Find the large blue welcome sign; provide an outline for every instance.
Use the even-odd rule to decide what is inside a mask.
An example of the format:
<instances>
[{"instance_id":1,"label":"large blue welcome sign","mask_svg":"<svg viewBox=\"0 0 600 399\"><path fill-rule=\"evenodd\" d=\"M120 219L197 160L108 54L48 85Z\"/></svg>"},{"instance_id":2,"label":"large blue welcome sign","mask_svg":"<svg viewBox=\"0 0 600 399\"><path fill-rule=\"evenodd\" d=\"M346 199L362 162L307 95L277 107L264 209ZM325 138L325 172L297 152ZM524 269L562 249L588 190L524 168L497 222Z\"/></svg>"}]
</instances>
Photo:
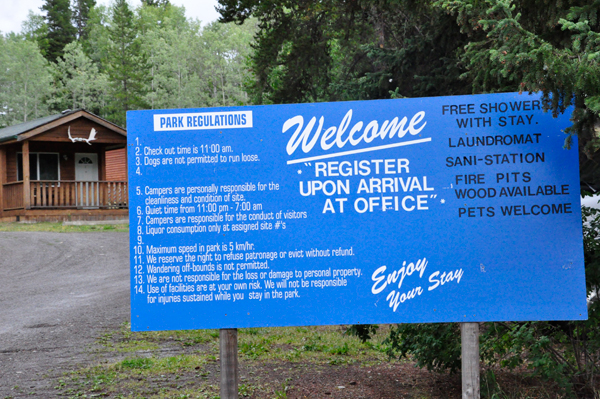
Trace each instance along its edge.
<instances>
[{"instance_id":1,"label":"large blue welcome sign","mask_svg":"<svg viewBox=\"0 0 600 399\"><path fill-rule=\"evenodd\" d=\"M131 245L132 329L139 330L372 323L578 319L587 319L583 258L577 149L563 149L568 116L555 117L543 112L539 95L505 94L374 101L200 109L137 111L128 113Z\"/></svg>"}]
</instances>

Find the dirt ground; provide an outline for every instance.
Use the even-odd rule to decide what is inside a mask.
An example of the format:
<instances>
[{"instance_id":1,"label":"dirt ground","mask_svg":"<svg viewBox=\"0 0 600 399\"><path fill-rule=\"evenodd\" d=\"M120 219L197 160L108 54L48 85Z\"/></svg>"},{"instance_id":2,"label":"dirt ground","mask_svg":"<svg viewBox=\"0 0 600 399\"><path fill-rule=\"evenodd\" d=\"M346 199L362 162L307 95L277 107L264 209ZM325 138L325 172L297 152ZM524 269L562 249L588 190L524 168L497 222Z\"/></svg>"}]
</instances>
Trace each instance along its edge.
<instances>
[{"instance_id":1,"label":"dirt ground","mask_svg":"<svg viewBox=\"0 0 600 399\"><path fill-rule=\"evenodd\" d=\"M113 328L129 318L129 288L128 233L84 233L0 232L0 398L38 397L43 398L55 398L54 380L66 372L90 361L85 349L102 333Z\"/></svg>"},{"instance_id":2,"label":"dirt ground","mask_svg":"<svg viewBox=\"0 0 600 399\"><path fill-rule=\"evenodd\" d=\"M123 326L129 319L128 233L90 233L0 232L0 399L86 397L132 398L137 397L218 398L219 362L216 355L206 355L210 350L218 354L216 337L210 342L186 346L169 336L152 350L138 350L135 355L157 358L190 354L204 354L203 363L197 367L179 368L177 372L127 377L111 390L100 383L98 377L86 376L86 370L96 365L115 365L132 354L104 349L101 337L111 337L112 345L119 345L119 331L127 331ZM240 355L240 397L259 398L344 398L352 399L403 398L460 398L460 376L440 375L418 369L410 362L361 359L355 362L328 362L268 360L254 360ZM516 376L499 374L497 378L506 380L509 385L523 385ZM170 397L174 391L187 393Z\"/></svg>"}]
</instances>

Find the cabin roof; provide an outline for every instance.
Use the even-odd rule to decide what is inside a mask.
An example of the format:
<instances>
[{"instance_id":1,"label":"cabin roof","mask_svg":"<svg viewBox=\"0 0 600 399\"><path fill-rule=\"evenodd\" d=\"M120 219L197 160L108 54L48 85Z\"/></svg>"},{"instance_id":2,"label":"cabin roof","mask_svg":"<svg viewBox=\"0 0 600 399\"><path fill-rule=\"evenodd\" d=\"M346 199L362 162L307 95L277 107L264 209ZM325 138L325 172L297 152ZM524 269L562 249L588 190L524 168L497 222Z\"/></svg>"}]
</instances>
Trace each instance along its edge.
<instances>
[{"instance_id":1,"label":"cabin roof","mask_svg":"<svg viewBox=\"0 0 600 399\"><path fill-rule=\"evenodd\" d=\"M94 114L82 109L76 109L74 110L68 110L61 113L40 118L19 124L0 129L0 143L15 140L20 141L45 132L50 129L81 117L85 118L100 124L120 135L126 136L126 130Z\"/></svg>"}]
</instances>

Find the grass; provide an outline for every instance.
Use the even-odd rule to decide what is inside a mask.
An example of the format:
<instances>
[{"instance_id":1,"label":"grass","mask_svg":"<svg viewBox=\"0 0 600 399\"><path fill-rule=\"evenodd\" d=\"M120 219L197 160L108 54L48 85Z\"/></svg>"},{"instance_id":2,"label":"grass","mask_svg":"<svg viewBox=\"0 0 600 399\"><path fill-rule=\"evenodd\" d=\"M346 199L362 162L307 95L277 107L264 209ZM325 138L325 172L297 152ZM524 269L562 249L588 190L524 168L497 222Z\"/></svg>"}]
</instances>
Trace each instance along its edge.
<instances>
[{"instance_id":1,"label":"grass","mask_svg":"<svg viewBox=\"0 0 600 399\"><path fill-rule=\"evenodd\" d=\"M269 361L306 361L331 364L332 359L338 359L337 363L352 363L358 361L386 361L387 357L382 342L385 336L385 331L379 334L380 338L364 343L355 337L345 334L345 328L337 326L307 327L260 328L238 329L238 351L241 359ZM167 345L174 346L183 351L201 347L204 353L209 349L212 353L209 357L214 358L218 357L219 330L197 330L134 332L130 331L129 323L124 323L119 330L100 337L98 342L103 350L127 353L156 350Z\"/></svg>"},{"instance_id":2,"label":"grass","mask_svg":"<svg viewBox=\"0 0 600 399\"><path fill-rule=\"evenodd\" d=\"M123 323L120 328L99 337L91 353L96 356L95 364L64 375L54 385L58 394L65 398L98 397L129 399L197 398L218 399L220 370L219 355L219 330L206 330L131 332L129 323ZM384 379L398 381L398 361L388 359L384 340L389 334L388 326L382 326L371 341L363 343L356 337L345 334L345 328L341 326L323 326L319 327L253 328L238 330L239 384L239 398L280 398L297 397L299 386L306 385L306 377L313 381L322 374L321 385L331 383L330 390L347 389L357 383L348 378L341 388L328 379L330 375L344 375L352 369L366 377L359 385ZM507 379L515 379L504 374L502 383L492 371L482 373L481 393L484 399L500 399L556 398L538 385L530 385L519 382L506 384ZM440 398L431 394L431 384L439 384L437 376L418 383L418 374L409 373L398 387L410 386L410 397L423 399Z\"/></svg>"},{"instance_id":3,"label":"grass","mask_svg":"<svg viewBox=\"0 0 600 399\"><path fill-rule=\"evenodd\" d=\"M98 364L84 368L64 376L55 388L66 397L90 397L101 396L132 399L137 398L219 398L219 330L209 330L131 332L129 323L124 323L118 330L105 334L99 338L92 352L97 356ZM253 328L238 330L238 354L245 371L240 373L239 393L241 397L272 398L285 398L292 387L291 380L287 375L292 369L299 373L306 367L311 367L361 363L367 364L385 364L388 360L381 342L385 332L366 345L355 337L346 335L342 326L325 327ZM111 359L106 363L100 359Z\"/></svg>"},{"instance_id":4,"label":"grass","mask_svg":"<svg viewBox=\"0 0 600 399\"><path fill-rule=\"evenodd\" d=\"M48 232L71 233L102 232L129 232L129 224L124 224L80 225L64 225L58 222L23 223L14 223L0 223L0 232Z\"/></svg>"}]
</instances>

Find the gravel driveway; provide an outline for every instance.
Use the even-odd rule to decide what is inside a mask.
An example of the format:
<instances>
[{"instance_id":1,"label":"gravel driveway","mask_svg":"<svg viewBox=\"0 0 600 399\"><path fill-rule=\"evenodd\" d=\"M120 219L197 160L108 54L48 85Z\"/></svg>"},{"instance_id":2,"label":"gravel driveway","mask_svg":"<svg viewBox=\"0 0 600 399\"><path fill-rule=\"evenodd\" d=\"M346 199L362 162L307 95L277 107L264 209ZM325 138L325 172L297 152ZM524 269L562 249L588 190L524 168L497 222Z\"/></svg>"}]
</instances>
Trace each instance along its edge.
<instances>
[{"instance_id":1,"label":"gravel driveway","mask_svg":"<svg viewBox=\"0 0 600 399\"><path fill-rule=\"evenodd\" d=\"M113 329L129 319L129 286L128 233L88 233L0 232L0 398L38 397L43 398L56 397L56 378L80 364L90 360L89 348L96 338L105 331Z\"/></svg>"}]
</instances>

